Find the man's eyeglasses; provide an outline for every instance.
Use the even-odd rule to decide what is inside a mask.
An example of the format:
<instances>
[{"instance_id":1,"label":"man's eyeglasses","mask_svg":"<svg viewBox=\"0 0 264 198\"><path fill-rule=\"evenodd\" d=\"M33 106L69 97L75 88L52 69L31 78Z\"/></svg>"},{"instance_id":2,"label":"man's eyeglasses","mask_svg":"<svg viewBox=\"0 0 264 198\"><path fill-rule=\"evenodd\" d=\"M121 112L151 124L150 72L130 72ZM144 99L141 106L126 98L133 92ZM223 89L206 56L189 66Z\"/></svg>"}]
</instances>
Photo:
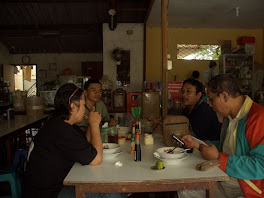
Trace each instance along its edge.
<instances>
[{"instance_id":1,"label":"man's eyeglasses","mask_svg":"<svg viewBox=\"0 0 264 198\"><path fill-rule=\"evenodd\" d=\"M194 90L187 89L187 90L182 89L181 92L181 94L187 93L185 94L189 95L194 92L197 92Z\"/></svg>"},{"instance_id":2,"label":"man's eyeglasses","mask_svg":"<svg viewBox=\"0 0 264 198\"><path fill-rule=\"evenodd\" d=\"M73 92L69 98L68 103L69 101L69 107L71 103L71 101L70 103L71 99L78 90L80 88L77 87L74 92Z\"/></svg>"}]
</instances>

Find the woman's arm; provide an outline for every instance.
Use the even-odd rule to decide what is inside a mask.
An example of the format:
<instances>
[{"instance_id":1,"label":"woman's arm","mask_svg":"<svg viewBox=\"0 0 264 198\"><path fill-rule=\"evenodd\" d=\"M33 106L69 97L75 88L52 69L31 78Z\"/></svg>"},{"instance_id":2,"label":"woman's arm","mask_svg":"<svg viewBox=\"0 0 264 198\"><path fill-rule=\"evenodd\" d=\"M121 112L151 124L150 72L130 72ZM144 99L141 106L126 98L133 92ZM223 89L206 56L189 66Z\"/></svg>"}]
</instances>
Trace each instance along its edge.
<instances>
[{"instance_id":1,"label":"woman's arm","mask_svg":"<svg viewBox=\"0 0 264 198\"><path fill-rule=\"evenodd\" d=\"M89 138L90 142L97 151L97 155L96 156L90 164L91 165L99 165L102 163L103 151L103 147L101 138L99 125L101 121L101 116L98 112L92 111L89 114L88 121L90 126L86 133L87 141Z\"/></svg>"},{"instance_id":2,"label":"woman's arm","mask_svg":"<svg viewBox=\"0 0 264 198\"><path fill-rule=\"evenodd\" d=\"M85 132L86 132L86 137L88 142L91 142L91 129L92 128L88 127Z\"/></svg>"}]
</instances>

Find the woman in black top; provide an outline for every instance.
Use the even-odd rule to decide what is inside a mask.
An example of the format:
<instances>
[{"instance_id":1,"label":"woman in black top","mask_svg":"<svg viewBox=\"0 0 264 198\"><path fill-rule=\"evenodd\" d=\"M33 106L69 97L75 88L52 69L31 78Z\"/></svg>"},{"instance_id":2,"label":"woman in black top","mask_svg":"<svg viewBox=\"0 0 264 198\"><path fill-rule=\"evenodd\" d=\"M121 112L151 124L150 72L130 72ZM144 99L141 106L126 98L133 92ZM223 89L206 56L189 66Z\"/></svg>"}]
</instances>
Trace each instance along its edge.
<instances>
[{"instance_id":1,"label":"woman in black top","mask_svg":"<svg viewBox=\"0 0 264 198\"><path fill-rule=\"evenodd\" d=\"M195 136L200 139L205 140L219 140L220 136L221 125L218 120L216 113L213 110L208 104L204 102L202 98L204 89L202 83L197 80L192 79L188 79L183 82L182 92L182 102L185 107L183 111L183 115L185 115L189 120L194 137Z\"/></svg>"},{"instance_id":2,"label":"woman in black top","mask_svg":"<svg viewBox=\"0 0 264 198\"><path fill-rule=\"evenodd\" d=\"M75 124L83 120L85 109L85 102L83 92L83 90L78 88L73 84L64 84L57 92L54 100L55 108L55 114L39 132L34 139L34 148L31 153L27 165L27 169L25 175L23 193L23 197L28 198L53 198L57 197L63 186L63 181L75 162L79 162L83 165L98 165L102 163L103 149L99 126L101 119L101 115L97 112L94 111L90 112L87 119L90 126L89 135L79 129Z\"/></svg>"}]
</instances>

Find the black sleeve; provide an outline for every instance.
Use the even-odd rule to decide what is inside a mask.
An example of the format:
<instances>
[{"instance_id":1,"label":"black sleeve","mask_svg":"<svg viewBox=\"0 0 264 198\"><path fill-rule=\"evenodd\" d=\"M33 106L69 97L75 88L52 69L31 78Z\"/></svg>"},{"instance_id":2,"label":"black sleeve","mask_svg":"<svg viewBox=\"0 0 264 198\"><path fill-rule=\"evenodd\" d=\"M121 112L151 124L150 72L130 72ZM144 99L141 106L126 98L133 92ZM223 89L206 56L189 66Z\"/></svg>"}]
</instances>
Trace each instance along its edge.
<instances>
[{"instance_id":1,"label":"black sleeve","mask_svg":"<svg viewBox=\"0 0 264 198\"><path fill-rule=\"evenodd\" d=\"M88 142L85 136L85 133L78 128L77 126L73 126L69 125L70 126L65 127L65 131L62 133L62 137L58 142L57 144L65 158L74 162L78 162L83 165L87 165L91 163L96 156L97 155L97 151L93 146L93 145Z\"/></svg>"},{"instance_id":2,"label":"black sleeve","mask_svg":"<svg viewBox=\"0 0 264 198\"><path fill-rule=\"evenodd\" d=\"M193 132L196 137L203 140L211 140L211 141L215 140L219 140L220 134L220 130L221 126L216 115L216 114L208 104L204 103L201 104L201 105L190 114L188 118L189 118L190 123Z\"/></svg>"}]
</instances>

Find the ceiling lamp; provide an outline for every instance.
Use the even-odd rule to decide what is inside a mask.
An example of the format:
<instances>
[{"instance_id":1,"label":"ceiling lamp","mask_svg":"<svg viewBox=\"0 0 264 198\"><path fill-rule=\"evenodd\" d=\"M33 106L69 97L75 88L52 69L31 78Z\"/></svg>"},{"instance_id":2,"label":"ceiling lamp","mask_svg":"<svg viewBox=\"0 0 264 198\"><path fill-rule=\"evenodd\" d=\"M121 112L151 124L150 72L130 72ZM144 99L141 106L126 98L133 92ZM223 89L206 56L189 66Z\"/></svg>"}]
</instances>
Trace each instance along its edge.
<instances>
[{"instance_id":1,"label":"ceiling lamp","mask_svg":"<svg viewBox=\"0 0 264 198\"><path fill-rule=\"evenodd\" d=\"M114 9L110 9L108 12L110 18L109 25L110 30L113 31L115 30L117 25L116 18L116 11Z\"/></svg>"},{"instance_id":2,"label":"ceiling lamp","mask_svg":"<svg viewBox=\"0 0 264 198\"><path fill-rule=\"evenodd\" d=\"M241 7L235 7L236 16L238 17L239 15L239 8Z\"/></svg>"}]
</instances>

